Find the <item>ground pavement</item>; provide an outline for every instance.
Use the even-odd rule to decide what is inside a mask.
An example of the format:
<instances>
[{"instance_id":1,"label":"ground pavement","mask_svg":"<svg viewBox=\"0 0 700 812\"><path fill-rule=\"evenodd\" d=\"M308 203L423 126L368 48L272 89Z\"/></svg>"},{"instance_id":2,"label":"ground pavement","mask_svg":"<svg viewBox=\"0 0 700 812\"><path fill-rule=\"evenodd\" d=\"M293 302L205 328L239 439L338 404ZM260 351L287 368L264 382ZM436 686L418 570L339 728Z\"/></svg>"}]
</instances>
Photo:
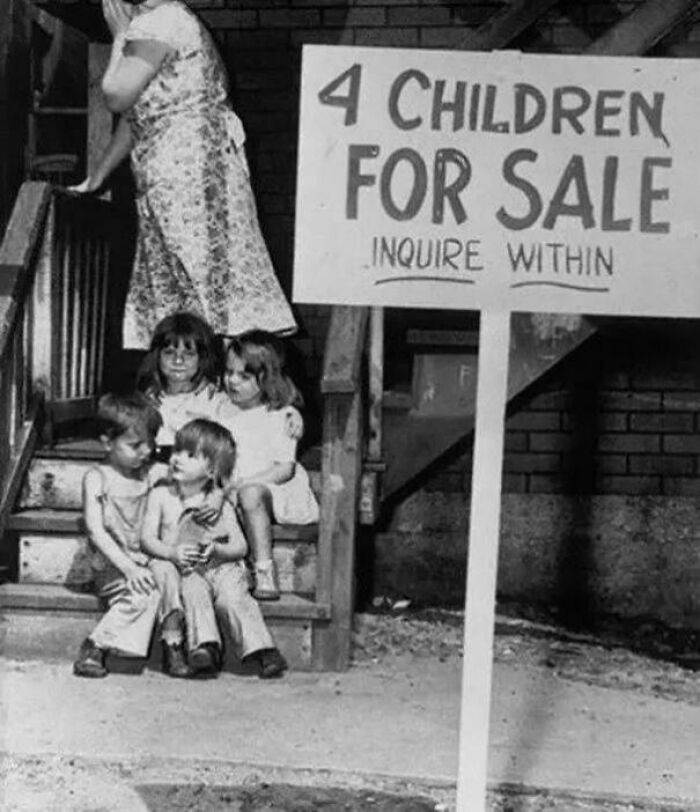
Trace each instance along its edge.
<instances>
[{"instance_id":1,"label":"ground pavement","mask_svg":"<svg viewBox=\"0 0 700 812\"><path fill-rule=\"evenodd\" d=\"M459 628L435 626L420 627L419 641L394 619L381 628L368 620L358 635L354 667L342 674L291 673L274 682L225 672L216 681L174 681L150 667L141 674L112 674L104 680L80 680L71 675L69 655L90 626L85 618L42 619L17 615L2 620L3 654L0 658L1 740L5 772L0 789L0 808L7 811L147 810L135 786L160 783L236 785L264 781L356 787L427 796L443 809L454 808L461 668ZM534 639L517 626L496 637L488 776L491 787L535 787L571 800L547 808L573 809L576 797L613 798L654 808L700 809L700 679L697 675L598 646L567 641Z\"/></svg>"}]
</instances>

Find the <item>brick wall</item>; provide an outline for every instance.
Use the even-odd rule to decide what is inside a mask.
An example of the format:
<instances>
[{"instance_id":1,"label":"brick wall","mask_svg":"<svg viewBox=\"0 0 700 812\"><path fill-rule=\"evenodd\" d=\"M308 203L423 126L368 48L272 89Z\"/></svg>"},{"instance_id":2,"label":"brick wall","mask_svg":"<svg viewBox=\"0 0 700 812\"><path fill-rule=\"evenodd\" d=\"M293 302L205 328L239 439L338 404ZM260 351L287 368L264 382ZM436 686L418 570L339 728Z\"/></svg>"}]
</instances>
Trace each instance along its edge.
<instances>
[{"instance_id":1,"label":"brick wall","mask_svg":"<svg viewBox=\"0 0 700 812\"><path fill-rule=\"evenodd\" d=\"M603 323L599 333L513 404L506 424L503 491L509 493L605 494L700 497L700 323L651 319L622 319ZM427 491L469 492L471 464L469 451L455 455L423 485Z\"/></svg>"},{"instance_id":2,"label":"brick wall","mask_svg":"<svg viewBox=\"0 0 700 812\"><path fill-rule=\"evenodd\" d=\"M507 425L504 491L519 493L589 493L693 495L700 491L700 445L697 410L700 394L699 326L638 322L633 326L610 325L516 404ZM459 49L465 29L483 24L503 2L434 0L189 0L214 32L232 77L234 101L248 131L248 151L263 230L284 288L290 292L292 272L297 119L301 45L315 43ZM578 53L636 5L635 0L583 0L577 3L558 3L544 18L514 41L511 47L534 52ZM329 312L325 307L298 306L302 332L296 341L302 373L311 382L318 376ZM700 10L655 48L657 55L698 55L700 51ZM429 490L468 491L471 465L468 452L450 459L424 486Z\"/></svg>"}]
</instances>

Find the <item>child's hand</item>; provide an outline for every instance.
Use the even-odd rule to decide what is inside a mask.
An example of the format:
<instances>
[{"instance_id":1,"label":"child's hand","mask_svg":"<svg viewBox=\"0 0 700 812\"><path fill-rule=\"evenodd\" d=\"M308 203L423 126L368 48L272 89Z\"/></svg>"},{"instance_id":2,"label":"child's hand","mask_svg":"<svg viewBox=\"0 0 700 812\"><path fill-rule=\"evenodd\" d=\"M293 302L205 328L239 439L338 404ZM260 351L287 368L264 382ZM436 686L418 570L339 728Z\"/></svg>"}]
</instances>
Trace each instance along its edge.
<instances>
[{"instance_id":1,"label":"child's hand","mask_svg":"<svg viewBox=\"0 0 700 812\"><path fill-rule=\"evenodd\" d=\"M197 522L205 525L212 524L219 519L222 511L225 498L224 490L215 487L206 497L201 507L194 511L194 517Z\"/></svg>"},{"instance_id":2,"label":"child's hand","mask_svg":"<svg viewBox=\"0 0 700 812\"><path fill-rule=\"evenodd\" d=\"M298 440L302 437L304 428L303 424L303 420L300 414L295 409L290 409L285 416L285 429L287 436L293 439Z\"/></svg>"},{"instance_id":3,"label":"child's hand","mask_svg":"<svg viewBox=\"0 0 700 812\"><path fill-rule=\"evenodd\" d=\"M208 541L200 544L199 551L199 558L198 563L202 564L206 564L210 561L214 554L215 550L213 541Z\"/></svg>"},{"instance_id":4,"label":"child's hand","mask_svg":"<svg viewBox=\"0 0 700 812\"><path fill-rule=\"evenodd\" d=\"M172 561L181 572L192 569L199 561L199 547L191 545L183 545L175 548L172 553Z\"/></svg>"},{"instance_id":5,"label":"child's hand","mask_svg":"<svg viewBox=\"0 0 700 812\"><path fill-rule=\"evenodd\" d=\"M150 570L146 566L135 565L132 569L125 573L127 587L134 592L145 594L149 594L156 586L154 578Z\"/></svg>"}]
</instances>

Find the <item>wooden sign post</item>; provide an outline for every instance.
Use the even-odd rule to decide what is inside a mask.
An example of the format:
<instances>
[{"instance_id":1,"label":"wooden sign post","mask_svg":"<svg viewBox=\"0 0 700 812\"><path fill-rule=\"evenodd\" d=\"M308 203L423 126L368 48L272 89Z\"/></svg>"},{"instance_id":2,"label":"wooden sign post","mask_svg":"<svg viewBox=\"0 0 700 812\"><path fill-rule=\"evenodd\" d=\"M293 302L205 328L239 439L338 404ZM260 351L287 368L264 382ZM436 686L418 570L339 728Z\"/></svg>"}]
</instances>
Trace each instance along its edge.
<instances>
[{"instance_id":1,"label":"wooden sign post","mask_svg":"<svg viewBox=\"0 0 700 812\"><path fill-rule=\"evenodd\" d=\"M296 214L294 301L311 303L472 310L481 311L474 459L466 593L458 787L458 812L477 812L485 806L492 661L510 313L514 311L685 317L700 316L700 162L693 118L700 70L696 60L535 55L319 46L304 46Z\"/></svg>"}]
</instances>

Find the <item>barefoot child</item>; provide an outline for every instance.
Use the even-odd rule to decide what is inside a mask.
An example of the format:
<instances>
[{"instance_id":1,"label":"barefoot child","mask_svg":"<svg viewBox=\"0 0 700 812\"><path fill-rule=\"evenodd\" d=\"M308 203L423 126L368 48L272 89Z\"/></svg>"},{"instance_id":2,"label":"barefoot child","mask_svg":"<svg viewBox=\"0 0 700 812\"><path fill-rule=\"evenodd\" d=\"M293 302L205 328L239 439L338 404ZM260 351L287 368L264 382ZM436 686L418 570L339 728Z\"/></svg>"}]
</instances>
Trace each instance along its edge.
<instances>
[{"instance_id":1,"label":"barefoot child","mask_svg":"<svg viewBox=\"0 0 700 812\"><path fill-rule=\"evenodd\" d=\"M90 542L94 546L93 569L98 593L108 606L107 612L83 644L73 667L74 675L84 677L103 677L107 675L106 656L109 650L133 658L147 655L159 601L159 597L147 558L140 548L140 531L148 494L154 484L151 462L155 436L161 424L160 416L146 397L140 394L124 397L107 394L100 399L97 414L100 439L106 453L104 462L88 469L83 480L83 515Z\"/></svg>"},{"instance_id":2,"label":"barefoot child","mask_svg":"<svg viewBox=\"0 0 700 812\"><path fill-rule=\"evenodd\" d=\"M191 675L214 675L220 667L222 642L217 623L217 616L227 626L241 660L255 662L262 678L280 676L286 669L286 662L274 644L257 603L250 594L247 570L244 562L247 546L233 507L225 501L218 519L213 524L199 525L192 519L213 488L221 488L227 483L234 466L236 450L230 433L220 425L203 418L186 423L176 434L170 464L170 479L153 490L149 497L143 528L142 546L156 561L152 562L153 571L162 594L161 617L184 616L186 631L180 626L180 639L184 644L186 634Z\"/></svg>"},{"instance_id":3,"label":"barefoot child","mask_svg":"<svg viewBox=\"0 0 700 812\"><path fill-rule=\"evenodd\" d=\"M218 419L230 430L236 444L237 452L231 495L236 502L251 549L256 581L253 595L260 600L277 600L280 596L272 559L272 523L311 524L318 521L319 509L305 469L296 460L297 441L303 430L303 421L296 407L301 404L301 397L296 387L284 371L284 352L280 340L265 331L254 330L233 339L227 348L224 384L228 395L237 412L220 414Z\"/></svg>"}]
</instances>

